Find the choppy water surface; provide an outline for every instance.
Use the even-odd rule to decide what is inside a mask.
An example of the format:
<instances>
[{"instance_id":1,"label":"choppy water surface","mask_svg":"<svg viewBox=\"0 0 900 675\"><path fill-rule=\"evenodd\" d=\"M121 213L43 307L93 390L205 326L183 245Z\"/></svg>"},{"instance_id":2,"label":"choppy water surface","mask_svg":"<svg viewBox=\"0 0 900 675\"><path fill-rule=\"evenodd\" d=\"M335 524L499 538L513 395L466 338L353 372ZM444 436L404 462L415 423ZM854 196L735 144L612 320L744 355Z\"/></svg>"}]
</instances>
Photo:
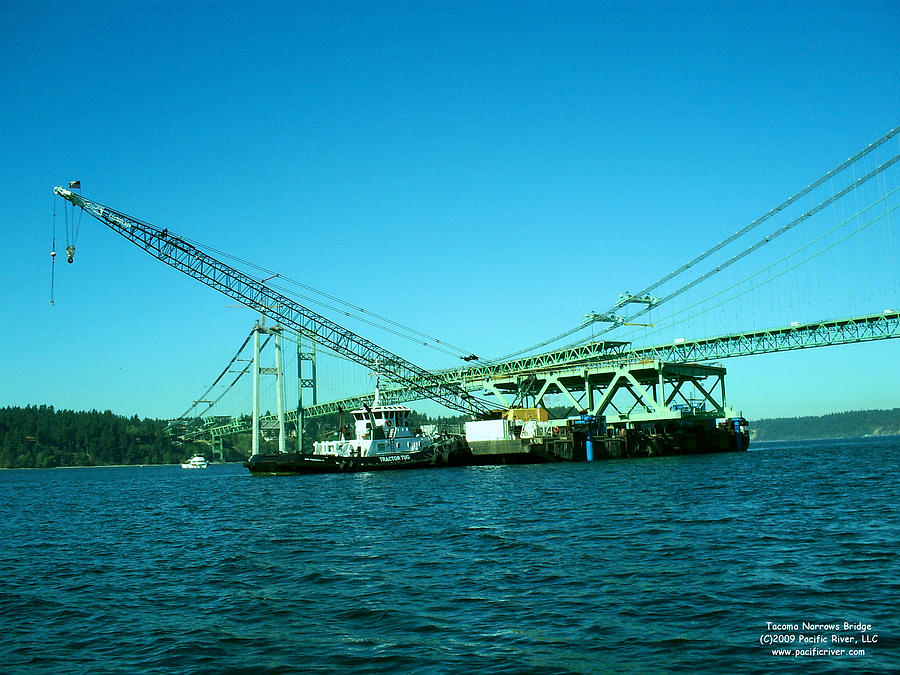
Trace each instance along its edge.
<instances>
[{"instance_id":1,"label":"choppy water surface","mask_svg":"<svg viewBox=\"0 0 900 675\"><path fill-rule=\"evenodd\" d=\"M750 453L557 465L471 468L305 477L252 477L240 465L215 466L203 471L166 467L0 471L0 568L0 670L11 672L166 671L325 672L655 672L671 670L734 672L886 670L900 668L898 529L900 438L757 445ZM878 642L853 645L865 654L774 656L766 635L796 635L775 646L797 649L797 634L823 633L829 642L833 631L774 629L769 624L863 622ZM840 634L858 637L865 631L841 629Z\"/></svg>"}]
</instances>

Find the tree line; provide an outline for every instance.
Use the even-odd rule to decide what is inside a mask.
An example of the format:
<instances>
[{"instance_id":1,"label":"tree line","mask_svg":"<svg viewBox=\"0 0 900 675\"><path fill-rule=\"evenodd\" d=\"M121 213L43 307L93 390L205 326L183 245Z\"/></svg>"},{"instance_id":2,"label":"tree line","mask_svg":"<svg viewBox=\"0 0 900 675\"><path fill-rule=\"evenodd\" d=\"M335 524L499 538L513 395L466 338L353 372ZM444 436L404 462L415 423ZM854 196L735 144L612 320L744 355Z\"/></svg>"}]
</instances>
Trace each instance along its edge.
<instances>
[{"instance_id":1,"label":"tree line","mask_svg":"<svg viewBox=\"0 0 900 675\"><path fill-rule=\"evenodd\" d=\"M178 439L178 432L186 429L169 429L169 421L116 415L112 412L57 410L51 405L0 408L0 468L49 468L63 466L135 465L179 463L196 452L212 460L210 446ZM343 419L337 413L321 418L308 420L304 435L304 451L311 451L313 441L332 438L342 424L352 433L354 419L347 413ZM244 461L250 454L250 433L223 437L224 461ZM430 418L426 415L413 412L410 417L413 426L454 423L461 426L464 418ZM262 441L261 452L276 452L278 446L276 441Z\"/></svg>"},{"instance_id":2,"label":"tree line","mask_svg":"<svg viewBox=\"0 0 900 675\"><path fill-rule=\"evenodd\" d=\"M195 452L210 455L208 446L182 441L167 431L168 421L116 415L111 412L56 410L52 405L0 408L0 468L46 468L64 466L171 464L182 461ZM751 420L750 429L753 441L790 440L888 435L900 435L900 407L890 410L873 410L836 413L814 417ZM335 414L316 420L308 420L304 435L304 450L311 450L313 440L331 438L341 425L340 415ZM249 434L225 438L225 461L239 461L249 456ZM465 417L432 418L414 411L409 417L413 426L432 424L462 427ZM343 420L344 426L352 429L353 419L347 414ZM264 443L264 450L275 451L277 443Z\"/></svg>"},{"instance_id":3,"label":"tree line","mask_svg":"<svg viewBox=\"0 0 900 675\"><path fill-rule=\"evenodd\" d=\"M779 440L803 440L823 438L849 438L869 436L883 436L900 435L900 408L885 410L868 410L826 414L822 416L813 416L789 418L762 419L750 422L751 439L756 441Z\"/></svg>"},{"instance_id":4,"label":"tree line","mask_svg":"<svg viewBox=\"0 0 900 675\"><path fill-rule=\"evenodd\" d=\"M0 409L0 468L45 468L63 466L90 466L120 464L161 464L181 462L188 451L178 440L166 434L167 421L146 418L118 416L111 412L55 410L53 406L8 407Z\"/></svg>"}]
</instances>

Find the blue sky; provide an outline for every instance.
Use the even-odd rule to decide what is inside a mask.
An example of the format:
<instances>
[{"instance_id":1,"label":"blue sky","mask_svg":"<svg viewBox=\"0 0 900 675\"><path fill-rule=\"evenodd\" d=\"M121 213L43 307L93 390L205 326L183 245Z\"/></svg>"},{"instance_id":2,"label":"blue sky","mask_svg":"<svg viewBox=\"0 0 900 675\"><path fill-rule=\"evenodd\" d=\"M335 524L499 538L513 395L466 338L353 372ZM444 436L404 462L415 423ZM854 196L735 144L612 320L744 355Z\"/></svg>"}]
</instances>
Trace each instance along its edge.
<instances>
[{"instance_id":1,"label":"blue sky","mask_svg":"<svg viewBox=\"0 0 900 675\"><path fill-rule=\"evenodd\" d=\"M0 120L5 131L0 139L0 405L46 404L157 417L176 416L219 372L252 326L254 313L163 265L86 217L80 227L75 264L57 261L54 307L49 306L53 186L80 178L85 196L298 280L486 357L506 354L572 327L589 311L607 309L621 292L643 287L774 206L900 123L900 6L893 2L842 3L589 3L13 2L0 5ZM729 401L754 418L900 405L900 390L882 374L900 367L900 340L727 361ZM821 288L800 320L879 311L898 302L892 252L878 240L896 230L896 218L836 262L848 279L832 285L835 267L821 266L796 284ZM428 368L456 365L452 357L352 324L351 329ZM762 311L765 305L784 306L789 290L754 297L735 320L748 329L787 323L795 314ZM685 328L693 338L723 332L712 318ZM57 199L57 250L63 248L62 202Z\"/></svg>"}]
</instances>

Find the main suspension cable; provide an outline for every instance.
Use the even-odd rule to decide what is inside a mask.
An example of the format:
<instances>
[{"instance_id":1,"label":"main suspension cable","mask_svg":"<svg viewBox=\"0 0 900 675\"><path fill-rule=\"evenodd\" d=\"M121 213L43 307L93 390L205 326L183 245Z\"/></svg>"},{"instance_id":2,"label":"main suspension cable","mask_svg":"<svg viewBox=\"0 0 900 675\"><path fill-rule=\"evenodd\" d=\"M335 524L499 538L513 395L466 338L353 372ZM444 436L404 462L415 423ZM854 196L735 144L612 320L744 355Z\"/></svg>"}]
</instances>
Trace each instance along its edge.
<instances>
[{"instance_id":1,"label":"main suspension cable","mask_svg":"<svg viewBox=\"0 0 900 675\"><path fill-rule=\"evenodd\" d=\"M237 361L253 335L252 330L224 369L215 380L200 397L184 412L176 419L181 419L188 418L191 412L202 402L206 402L206 398L213 389L230 370L233 364ZM209 410L233 387L241 376L246 372L246 367L231 384L225 390L220 397L208 405L208 407L202 412L192 417L200 417ZM268 344L268 337L261 348Z\"/></svg>"},{"instance_id":2,"label":"main suspension cable","mask_svg":"<svg viewBox=\"0 0 900 675\"><path fill-rule=\"evenodd\" d=\"M828 181L900 133L900 126L896 126L883 136L823 175L823 176L749 224L681 266L635 294L634 297L645 297L667 282L673 279L754 229ZM657 306L679 295L724 269L751 252L810 217L865 182L879 174L900 159L899 155L878 167L788 225L778 230L761 242L755 244L736 256L663 298L626 317L624 324L649 312ZM493 359L489 362L501 361L520 355L551 344L557 340L577 332L593 322L584 322L556 337L520 350L510 355ZM591 337L593 339L616 329L620 326L621 322L607 327ZM619 307L614 304L604 314L612 314ZM582 344L586 339L573 344Z\"/></svg>"},{"instance_id":3,"label":"main suspension cable","mask_svg":"<svg viewBox=\"0 0 900 675\"><path fill-rule=\"evenodd\" d=\"M754 251L770 243L776 238L813 216L882 172L900 160L900 153L835 194L820 203L812 209L801 215L764 238L751 245L728 260L669 294L661 299L657 305L676 297L734 264ZM652 309L648 306L627 317L626 321L639 317ZM616 326L602 330L601 334L607 332Z\"/></svg>"},{"instance_id":4,"label":"main suspension cable","mask_svg":"<svg viewBox=\"0 0 900 675\"><path fill-rule=\"evenodd\" d=\"M648 294L672 279L757 227L801 198L805 196L889 140L900 132L900 126L896 126L882 137L871 144L833 169L827 172L820 178L749 224L672 272L635 294L640 297Z\"/></svg>"},{"instance_id":5,"label":"main suspension cable","mask_svg":"<svg viewBox=\"0 0 900 675\"><path fill-rule=\"evenodd\" d=\"M767 272L771 271L862 216L884 202L899 191L899 186L888 193L786 255L716 293L699 300L684 308L656 320L657 325L667 322L671 326L683 323L695 318L712 309L717 309L783 276L787 273L809 262L880 221L897 210L900 206L894 206L887 208L836 241L818 251L811 253L801 260L774 274L766 279L739 293L721 300L711 307L693 313L681 318L677 317L718 298Z\"/></svg>"}]
</instances>

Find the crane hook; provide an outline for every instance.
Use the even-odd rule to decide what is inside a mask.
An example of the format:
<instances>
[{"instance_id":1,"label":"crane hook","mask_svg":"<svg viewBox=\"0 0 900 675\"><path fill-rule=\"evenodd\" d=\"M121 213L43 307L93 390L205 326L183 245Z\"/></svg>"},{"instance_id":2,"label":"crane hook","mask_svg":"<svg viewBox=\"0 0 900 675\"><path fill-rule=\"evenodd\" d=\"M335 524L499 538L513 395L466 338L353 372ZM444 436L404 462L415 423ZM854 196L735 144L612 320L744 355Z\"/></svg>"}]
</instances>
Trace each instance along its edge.
<instances>
[{"instance_id":1,"label":"crane hook","mask_svg":"<svg viewBox=\"0 0 900 675\"><path fill-rule=\"evenodd\" d=\"M66 248L67 262L71 264L73 262L75 251L76 250L74 245L68 245Z\"/></svg>"}]
</instances>

